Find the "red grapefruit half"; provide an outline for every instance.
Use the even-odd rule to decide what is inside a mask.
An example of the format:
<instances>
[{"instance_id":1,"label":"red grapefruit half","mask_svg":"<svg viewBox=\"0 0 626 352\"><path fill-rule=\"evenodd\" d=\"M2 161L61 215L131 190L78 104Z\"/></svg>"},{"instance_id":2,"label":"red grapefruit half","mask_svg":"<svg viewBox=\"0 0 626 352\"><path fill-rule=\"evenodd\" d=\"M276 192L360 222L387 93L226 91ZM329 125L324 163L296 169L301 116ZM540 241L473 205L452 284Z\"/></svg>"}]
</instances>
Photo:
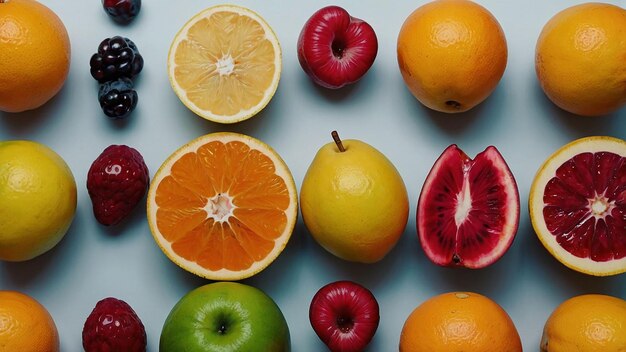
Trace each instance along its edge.
<instances>
[{"instance_id":1,"label":"red grapefruit half","mask_svg":"<svg viewBox=\"0 0 626 352\"><path fill-rule=\"evenodd\" d=\"M626 142L621 139L603 136L594 136L576 140L562 147L549 157L538 171L532 185L529 197L529 209L532 225L538 237L545 247L555 258L568 267L574 270L596 276L606 276L626 272Z\"/></svg>"},{"instance_id":2,"label":"red grapefruit half","mask_svg":"<svg viewBox=\"0 0 626 352\"><path fill-rule=\"evenodd\" d=\"M420 242L428 258L437 265L465 267L475 269L486 267L501 258L511 245L518 229L520 208L517 184L508 166L496 147L490 146L480 153L473 160L454 144L446 149L435 163L427 177L419 197L417 214L418 234Z\"/></svg>"}]
</instances>

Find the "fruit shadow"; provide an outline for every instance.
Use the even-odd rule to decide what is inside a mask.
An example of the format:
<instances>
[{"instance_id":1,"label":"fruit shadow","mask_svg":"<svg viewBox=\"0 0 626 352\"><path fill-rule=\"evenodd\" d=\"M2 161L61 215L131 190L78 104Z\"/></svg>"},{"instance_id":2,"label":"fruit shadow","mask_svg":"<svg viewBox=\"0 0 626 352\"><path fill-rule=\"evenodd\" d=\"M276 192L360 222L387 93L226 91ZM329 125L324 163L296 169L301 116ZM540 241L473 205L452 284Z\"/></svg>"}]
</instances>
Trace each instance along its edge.
<instances>
[{"instance_id":1,"label":"fruit shadow","mask_svg":"<svg viewBox=\"0 0 626 352\"><path fill-rule=\"evenodd\" d=\"M10 135L20 138L28 139L28 136L34 134L34 131L40 128L44 129L55 123L55 117L67 98L69 78L64 87L52 98L46 103L40 107L35 109L17 113L0 112L0 128L8 131Z\"/></svg>"},{"instance_id":2,"label":"fruit shadow","mask_svg":"<svg viewBox=\"0 0 626 352\"><path fill-rule=\"evenodd\" d=\"M81 233L84 226L80 214L80 208L77 208L75 216L70 227L64 236L58 244L48 251L30 260L19 262L6 262L0 261L0 269L2 280L19 289L27 288L33 285L45 284L46 280L53 280L59 277L52 272L63 270L59 266L71 266L72 258L76 256L79 245L84 245L84 239L81 239ZM63 285L58 282L52 282L58 289L62 289Z\"/></svg>"},{"instance_id":3,"label":"fruit shadow","mask_svg":"<svg viewBox=\"0 0 626 352\"><path fill-rule=\"evenodd\" d=\"M337 89L332 89L323 87L316 83L305 74L298 74L298 78L299 80L298 85L304 89L312 92L318 96L331 103L338 104L343 102L361 91L365 91L375 86L376 85L368 81L373 79L376 74L376 68L372 67L367 73L366 75L356 82Z\"/></svg>"},{"instance_id":4,"label":"fruit shadow","mask_svg":"<svg viewBox=\"0 0 626 352\"><path fill-rule=\"evenodd\" d=\"M265 107L255 115L246 120L230 124L224 124L204 119L186 107L177 99L177 103L181 105L181 110L187 116L183 117L191 121L188 123L184 123L185 127L190 130L193 134L198 136L210 133L224 131L241 133L252 136L256 136L273 124L272 120L275 120L279 112L283 94L280 93L281 88L280 83L277 91Z\"/></svg>"},{"instance_id":5,"label":"fruit shadow","mask_svg":"<svg viewBox=\"0 0 626 352\"><path fill-rule=\"evenodd\" d=\"M522 242L523 250L526 262L524 265L525 275L530 275L534 281L545 283L542 288L547 295L556 295L562 297L571 297L582 294L595 293L611 295L621 297L626 297L626 287L623 283L624 278L624 274L607 277L597 277L578 272L567 267L554 258L543 245L537 237L530 223L528 223L520 234L523 235Z\"/></svg>"},{"instance_id":6,"label":"fruit shadow","mask_svg":"<svg viewBox=\"0 0 626 352\"><path fill-rule=\"evenodd\" d=\"M572 140L586 136L599 135L606 135L626 139L626 108L622 108L610 114L602 116L582 116L571 113L562 109L552 102L545 94L537 80L534 80L534 98L541 111L546 115L553 118L569 132Z\"/></svg>"}]
</instances>

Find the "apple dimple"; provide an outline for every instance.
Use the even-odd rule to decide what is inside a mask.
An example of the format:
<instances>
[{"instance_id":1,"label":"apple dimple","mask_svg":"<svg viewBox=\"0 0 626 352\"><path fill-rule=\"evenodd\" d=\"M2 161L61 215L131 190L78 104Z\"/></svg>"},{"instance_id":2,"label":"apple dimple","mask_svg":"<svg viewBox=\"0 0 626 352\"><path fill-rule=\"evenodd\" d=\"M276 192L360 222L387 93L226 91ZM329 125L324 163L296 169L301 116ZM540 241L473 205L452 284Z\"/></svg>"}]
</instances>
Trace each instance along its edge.
<instances>
[{"instance_id":1,"label":"apple dimple","mask_svg":"<svg viewBox=\"0 0 626 352\"><path fill-rule=\"evenodd\" d=\"M298 40L298 58L302 67L315 83L327 88L336 89L358 81L371 67L377 54L378 45L377 38L373 29L369 24L360 19L350 16L346 10L337 6L328 6L319 10L305 23Z\"/></svg>"},{"instance_id":2,"label":"apple dimple","mask_svg":"<svg viewBox=\"0 0 626 352\"><path fill-rule=\"evenodd\" d=\"M316 333L331 351L354 352L361 351L369 344L377 329L379 322L379 306L373 294L363 286L350 281L338 281L326 285L317 292L310 305L309 316L311 324Z\"/></svg>"}]
</instances>

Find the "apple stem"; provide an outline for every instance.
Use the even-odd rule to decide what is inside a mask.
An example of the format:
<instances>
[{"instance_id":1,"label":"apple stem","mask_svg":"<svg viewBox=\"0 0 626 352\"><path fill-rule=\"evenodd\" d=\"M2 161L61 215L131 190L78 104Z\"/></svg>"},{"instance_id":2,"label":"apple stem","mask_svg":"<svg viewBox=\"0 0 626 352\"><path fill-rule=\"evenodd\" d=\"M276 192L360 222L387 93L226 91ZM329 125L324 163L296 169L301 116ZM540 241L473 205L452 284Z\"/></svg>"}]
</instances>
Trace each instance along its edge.
<instances>
[{"instance_id":1,"label":"apple stem","mask_svg":"<svg viewBox=\"0 0 626 352\"><path fill-rule=\"evenodd\" d=\"M331 135L338 148L340 152L345 152L345 149L341 140L337 132L338 131L333 131L332 130Z\"/></svg>"}]
</instances>

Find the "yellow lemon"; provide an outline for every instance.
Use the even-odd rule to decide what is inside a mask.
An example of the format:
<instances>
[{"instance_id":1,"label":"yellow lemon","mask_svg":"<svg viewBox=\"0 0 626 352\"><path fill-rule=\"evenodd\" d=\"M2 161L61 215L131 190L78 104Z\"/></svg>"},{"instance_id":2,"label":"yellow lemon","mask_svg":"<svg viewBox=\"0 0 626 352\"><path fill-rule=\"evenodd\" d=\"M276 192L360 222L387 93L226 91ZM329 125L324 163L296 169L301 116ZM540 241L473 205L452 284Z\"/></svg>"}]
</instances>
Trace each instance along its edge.
<instances>
[{"instance_id":1,"label":"yellow lemon","mask_svg":"<svg viewBox=\"0 0 626 352\"><path fill-rule=\"evenodd\" d=\"M28 141L0 141L0 225L0 260L13 261L22 261L31 259L51 249L61 240L67 231L75 214L77 198L75 181L71 171L62 158L51 149L39 143Z\"/></svg>"}]
</instances>

